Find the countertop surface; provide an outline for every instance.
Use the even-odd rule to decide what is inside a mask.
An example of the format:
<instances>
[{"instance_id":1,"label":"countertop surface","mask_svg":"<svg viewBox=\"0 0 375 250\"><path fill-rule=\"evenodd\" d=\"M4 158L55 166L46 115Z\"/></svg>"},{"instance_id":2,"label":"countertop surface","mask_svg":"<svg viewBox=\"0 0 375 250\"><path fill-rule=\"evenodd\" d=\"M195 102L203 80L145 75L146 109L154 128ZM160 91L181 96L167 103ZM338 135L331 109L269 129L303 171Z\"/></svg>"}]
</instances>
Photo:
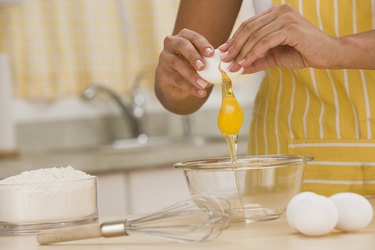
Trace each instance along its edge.
<instances>
[{"instance_id":1,"label":"countertop surface","mask_svg":"<svg viewBox=\"0 0 375 250\"><path fill-rule=\"evenodd\" d=\"M218 237L210 241L194 243L178 243L142 236L128 236L112 238L102 238L60 243L52 245L40 246L36 241L36 237L32 235L26 236L0 236L0 249L9 250L34 250L38 249L47 250L61 249L68 250L102 250L106 249L111 250L124 250L161 249L165 250L170 249L176 250L181 249L234 249L238 250L243 249L302 250L308 250L313 249L326 250L351 250L355 249L366 250L371 250L375 249L375 220L366 228L360 231L353 233L344 233L337 231L325 236L315 237L304 236L296 232L288 226L284 216L277 220L261 222L246 225L242 224L233 224Z\"/></svg>"}]
</instances>

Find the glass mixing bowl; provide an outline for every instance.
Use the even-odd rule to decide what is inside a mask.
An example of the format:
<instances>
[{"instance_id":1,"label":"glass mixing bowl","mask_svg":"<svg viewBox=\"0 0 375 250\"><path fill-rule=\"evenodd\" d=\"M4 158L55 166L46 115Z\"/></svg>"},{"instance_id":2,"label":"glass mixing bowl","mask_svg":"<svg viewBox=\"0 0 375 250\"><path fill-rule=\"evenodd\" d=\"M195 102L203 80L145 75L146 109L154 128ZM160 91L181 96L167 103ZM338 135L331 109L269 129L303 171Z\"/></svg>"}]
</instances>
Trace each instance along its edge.
<instances>
[{"instance_id":1,"label":"glass mixing bowl","mask_svg":"<svg viewBox=\"0 0 375 250\"><path fill-rule=\"evenodd\" d=\"M224 158L181 162L174 164L175 167L184 171L185 176L189 190L191 195L205 195L222 197L230 201L232 208L232 221L239 221L249 223L256 221L276 219L283 214L290 199L300 191L302 180L304 165L307 161L313 160L313 158L296 155L265 155L263 156L251 156L239 157L234 164L229 158Z\"/></svg>"}]
</instances>

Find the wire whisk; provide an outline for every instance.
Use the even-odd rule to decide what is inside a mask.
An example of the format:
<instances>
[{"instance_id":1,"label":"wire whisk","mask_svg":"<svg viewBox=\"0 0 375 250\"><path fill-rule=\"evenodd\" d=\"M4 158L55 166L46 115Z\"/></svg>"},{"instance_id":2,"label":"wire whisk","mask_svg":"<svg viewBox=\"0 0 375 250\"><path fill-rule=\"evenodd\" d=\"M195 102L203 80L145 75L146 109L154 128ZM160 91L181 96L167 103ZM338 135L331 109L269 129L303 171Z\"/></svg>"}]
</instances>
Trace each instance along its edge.
<instances>
[{"instance_id":1,"label":"wire whisk","mask_svg":"<svg viewBox=\"0 0 375 250\"><path fill-rule=\"evenodd\" d=\"M194 242L212 239L218 236L225 229L229 226L231 215L231 206L229 201L223 198L204 196L193 196L191 199L180 202L154 213L140 217L117 221L105 222L101 224L96 224L66 228L48 230L40 232L37 236L38 242L43 245L59 242L84 239L102 237L111 237L131 235L143 235L181 242Z\"/></svg>"}]
</instances>

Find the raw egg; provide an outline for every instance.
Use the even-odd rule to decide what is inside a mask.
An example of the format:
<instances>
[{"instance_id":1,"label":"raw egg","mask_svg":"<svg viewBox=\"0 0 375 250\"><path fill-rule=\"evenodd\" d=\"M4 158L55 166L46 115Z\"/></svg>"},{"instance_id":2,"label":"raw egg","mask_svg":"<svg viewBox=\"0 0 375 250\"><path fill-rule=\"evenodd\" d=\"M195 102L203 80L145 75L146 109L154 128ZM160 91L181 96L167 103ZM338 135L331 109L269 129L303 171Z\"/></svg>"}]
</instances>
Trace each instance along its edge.
<instances>
[{"instance_id":1,"label":"raw egg","mask_svg":"<svg viewBox=\"0 0 375 250\"><path fill-rule=\"evenodd\" d=\"M338 193L330 197L337 209L338 213L338 222L336 228L343 231L355 231L361 229L365 227L372 221L373 215L373 209L371 203L364 197L358 194L354 193L346 192Z\"/></svg>"},{"instance_id":2,"label":"raw egg","mask_svg":"<svg viewBox=\"0 0 375 250\"><path fill-rule=\"evenodd\" d=\"M331 232L335 227L337 223L338 219L338 213L336 208L333 202L328 198L324 196L315 194L307 193L303 194L302 192L302 196L298 197L293 202L293 198L291 201L292 202L289 206L289 213L287 213L287 217L288 223L298 231L303 234L310 236L319 236L327 234Z\"/></svg>"},{"instance_id":3,"label":"raw egg","mask_svg":"<svg viewBox=\"0 0 375 250\"><path fill-rule=\"evenodd\" d=\"M317 195L315 193L311 192L301 192L293 197L289 202L286 209L286 215L288 223L292 228L295 228L293 220L294 218L293 213L294 215L297 208L298 210L298 203L302 202L307 198L313 195Z\"/></svg>"}]
</instances>

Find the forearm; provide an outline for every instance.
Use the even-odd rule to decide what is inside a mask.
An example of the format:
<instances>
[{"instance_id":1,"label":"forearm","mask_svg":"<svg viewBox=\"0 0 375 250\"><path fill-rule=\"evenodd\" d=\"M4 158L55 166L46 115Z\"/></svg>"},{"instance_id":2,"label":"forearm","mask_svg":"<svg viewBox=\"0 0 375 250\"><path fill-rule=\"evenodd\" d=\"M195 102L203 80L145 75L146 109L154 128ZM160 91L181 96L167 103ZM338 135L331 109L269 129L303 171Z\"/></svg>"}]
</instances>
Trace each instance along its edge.
<instances>
[{"instance_id":1,"label":"forearm","mask_svg":"<svg viewBox=\"0 0 375 250\"><path fill-rule=\"evenodd\" d=\"M177 17L173 33L174 34L178 33L181 29L186 28L193 30L205 37L214 47L218 47L228 39L241 6L243 0L205 0L201 1L195 0L181 0Z\"/></svg>"},{"instance_id":2,"label":"forearm","mask_svg":"<svg viewBox=\"0 0 375 250\"><path fill-rule=\"evenodd\" d=\"M160 58L155 80L155 92L162 105L168 110L174 113L181 114L186 114L193 113L201 107L207 99L212 89L212 86L202 90L197 89L193 87L199 79L194 67L196 64L185 60L186 58L179 53L182 51L175 48L163 52L169 52L168 59L176 56L180 59L184 60L184 64L180 62L178 68L176 65L176 60L172 60L166 61L167 56ZM206 0L202 1L192 0L181 0L173 33L173 35L179 35L184 28L195 32L206 39L211 47L217 47L226 41L229 36L241 6L242 0ZM180 74L187 71L193 72L196 74L184 75ZM205 92L206 95L200 95L199 91ZM186 50L189 44L184 44ZM185 84L190 81L193 85ZM190 56L192 53L184 53ZM195 49L200 50L196 45ZM201 52L201 56L205 56Z\"/></svg>"},{"instance_id":3,"label":"forearm","mask_svg":"<svg viewBox=\"0 0 375 250\"><path fill-rule=\"evenodd\" d=\"M338 39L340 48L339 53L340 53L339 60L337 63L337 68L358 69L375 69L375 30L366 32L360 33L344 37Z\"/></svg>"}]
</instances>

